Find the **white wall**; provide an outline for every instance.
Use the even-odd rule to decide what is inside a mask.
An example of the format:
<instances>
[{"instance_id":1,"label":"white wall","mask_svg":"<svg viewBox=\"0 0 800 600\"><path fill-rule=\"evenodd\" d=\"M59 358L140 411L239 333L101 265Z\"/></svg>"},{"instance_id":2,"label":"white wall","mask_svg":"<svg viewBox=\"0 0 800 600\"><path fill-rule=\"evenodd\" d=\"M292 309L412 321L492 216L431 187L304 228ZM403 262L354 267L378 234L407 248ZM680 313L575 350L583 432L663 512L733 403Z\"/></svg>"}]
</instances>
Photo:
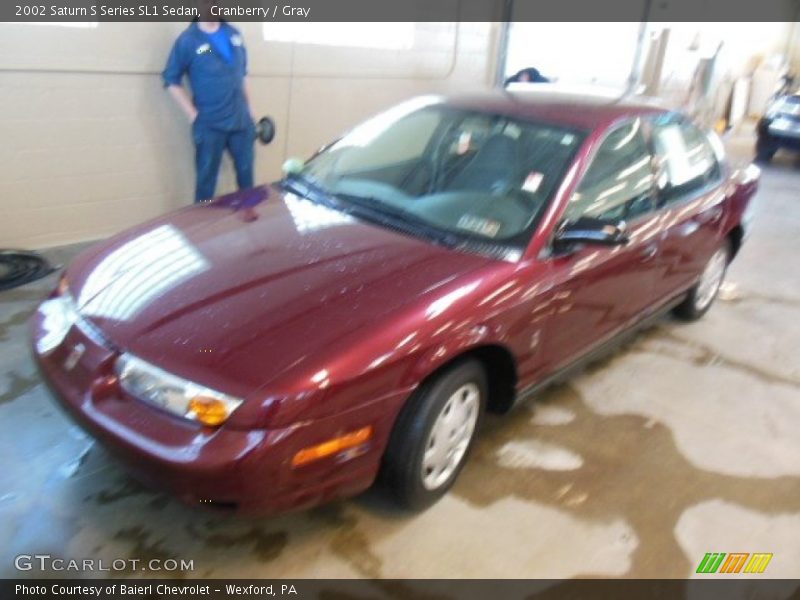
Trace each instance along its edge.
<instances>
[{"instance_id":1,"label":"white wall","mask_svg":"<svg viewBox=\"0 0 800 600\"><path fill-rule=\"evenodd\" d=\"M173 40L186 25L174 23L140 24L103 23L87 28L0 23L0 247L38 248L107 236L137 222L191 202L193 195L193 154L188 125L163 89L159 75ZM261 23L239 24L249 49L251 86L256 113L272 115L277 124L277 137L270 146L257 148L257 180L275 179L286 156L305 156L364 117L412 95L489 87L493 79L499 26L489 23L416 23L411 48L398 49L347 48L264 41ZM234 188L230 165L225 163L218 192Z\"/></svg>"}]
</instances>

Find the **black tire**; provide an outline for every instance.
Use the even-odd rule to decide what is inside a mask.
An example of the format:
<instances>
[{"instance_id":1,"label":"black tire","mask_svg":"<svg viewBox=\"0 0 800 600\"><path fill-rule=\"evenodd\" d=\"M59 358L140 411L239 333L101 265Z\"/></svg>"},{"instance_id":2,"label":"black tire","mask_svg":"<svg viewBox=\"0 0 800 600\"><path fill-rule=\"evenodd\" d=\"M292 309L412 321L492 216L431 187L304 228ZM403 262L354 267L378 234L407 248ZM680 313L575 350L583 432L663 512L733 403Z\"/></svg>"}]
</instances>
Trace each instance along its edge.
<instances>
[{"instance_id":1,"label":"black tire","mask_svg":"<svg viewBox=\"0 0 800 600\"><path fill-rule=\"evenodd\" d=\"M700 319L710 308L713 304L719 291L719 287L724 281L725 275L732 256L732 251L730 242L726 240L708 261L707 266L712 262L719 252L723 252L725 256L722 278L713 293L713 295L710 299L703 303L699 295L701 284L699 280L689 291L685 299L673 311L676 316L685 321L694 321Z\"/></svg>"},{"instance_id":2,"label":"black tire","mask_svg":"<svg viewBox=\"0 0 800 600\"><path fill-rule=\"evenodd\" d=\"M756 161L764 163L767 163L771 161L777 151L777 146L770 140L759 137L759 138L756 144Z\"/></svg>"},{"instance_id":3,"label":"black tire","mask_svg":"<svg viewBox=\"0 0 800 600\"><path fill-rule=\"evenodd\" d=\"M485 370L479 362L471 359L457 363L436 376L413 395L402 409L393 429L384 457L381 474L381 482L386 490L398 504L405 508L419 510L431 505L441 498L452 486L464 465L472 447L484 413L488 390ZM451 397L461 388L473 383L479 391L477 419L466 450L455 469L446 480L434 489L428 489L423 481L423 459L430 435L438 417Z\"/></svg>"},{"instance_id":4,"label":"black tire","mask_svg":"<svg viewBox=\"0 0 800 600\"><path fill-rule=\"evenodd\" d=\"M22 250L0 250L0 291L11 289L47 276L55 270L44 257L36 253Z\"/></svg>"}]
</instances>

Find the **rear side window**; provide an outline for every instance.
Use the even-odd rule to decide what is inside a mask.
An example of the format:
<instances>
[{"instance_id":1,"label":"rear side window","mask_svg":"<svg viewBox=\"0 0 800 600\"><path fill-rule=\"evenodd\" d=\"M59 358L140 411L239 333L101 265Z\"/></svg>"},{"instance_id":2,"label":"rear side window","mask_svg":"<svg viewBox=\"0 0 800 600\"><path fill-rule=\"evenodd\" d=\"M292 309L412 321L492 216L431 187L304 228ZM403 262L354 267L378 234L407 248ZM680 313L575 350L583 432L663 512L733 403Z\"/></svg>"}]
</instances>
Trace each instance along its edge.
<instances>
[{"instance_id":1,"label":"rear side window","mask_svg":"<svg viewBox=\"0 0 800 600\"><path fill-rule=\"evenodd\" d=\"M654 180L651 164L651 155L642 132L641 121L638 119L618 127L607 136L598 149L588 169L566 208L565 219L571 221L586 217L616 222L635 218L654 210L655 201L653 192Z\"/></svg>"},{"instance_id":2,"label":"rear side window","mask_svg":"<svg viewBox=\"0 0 800 600\"><path fill-rule=\"evenodd\" d=\"M719 180L720 176L720 168L717 156L707 136L698 128L689 122L674 121L663 125L656 124L653 133L654 148L663 163L663 181L659 181L664 200L668 202L690 195Z\"/></svg>"}]
</instances>

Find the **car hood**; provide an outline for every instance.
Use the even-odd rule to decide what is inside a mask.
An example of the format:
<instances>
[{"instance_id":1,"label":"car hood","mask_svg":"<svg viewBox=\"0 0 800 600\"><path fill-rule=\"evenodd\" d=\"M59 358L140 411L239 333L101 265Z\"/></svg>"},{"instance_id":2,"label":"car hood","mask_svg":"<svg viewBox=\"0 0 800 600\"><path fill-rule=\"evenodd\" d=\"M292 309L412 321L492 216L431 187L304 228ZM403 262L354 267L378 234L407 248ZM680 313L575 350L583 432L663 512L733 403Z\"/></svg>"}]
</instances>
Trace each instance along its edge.
<instances>
[{"instance_id":1,"label":"car hood","mask_svg":"<svg viewBox=\"0 0 800 600\"><path fill-rule=\"evenodd\" d=\"M145 224L113 238L81 255L67 271L67 280L82 315L96 325L114 345L177 374L230 393L245 397L285 372L315 358L320 352L348 351L348 341L366 328L378 328L389 314L413 300L430 294L460 275L486 264L490 259L448 249L359 220L273 187L263 187L223 197L213 203L187 208Z\"/></svg>"}]
</instances>

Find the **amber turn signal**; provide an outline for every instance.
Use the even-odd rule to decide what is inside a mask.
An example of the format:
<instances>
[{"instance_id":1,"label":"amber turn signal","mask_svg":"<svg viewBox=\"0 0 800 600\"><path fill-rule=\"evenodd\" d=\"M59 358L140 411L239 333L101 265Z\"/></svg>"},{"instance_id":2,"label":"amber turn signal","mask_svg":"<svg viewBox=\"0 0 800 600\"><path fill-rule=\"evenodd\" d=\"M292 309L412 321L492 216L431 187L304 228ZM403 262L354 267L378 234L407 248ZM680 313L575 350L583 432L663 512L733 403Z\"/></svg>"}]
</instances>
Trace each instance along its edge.
<instances>
[{"instance_id":1,"label":"amber turn signal","mask_svg":"<svg viewBox=\"0 0 800 600\"><path fill-rule=\"evenodd\" d=\"M62 275L59 280L56 290L56 296L62 296L68 292L69 288L69 284L67 279L65 275Z\"/></svg>"},{"instance_id":2,"label":"amber turn signal","mask_svg":"<svg viewBox=\"0 0 800 600\"><path fill-rule=\"evenodd\" d=\"M222 423L227 419L229 414L227 406L221 400L214 398L200 396L196 396L189 401L188 410L194 414L196 420L206 425L212 426L216 426Z\"/></svg>"},{"instance_id":3,"label":"amber turn signal","mask_svg":"<svg viewBox=\"0 0 800 600\"><path fill-rule=\"evenodd\" d=\"M292 467L298 467L328 456L336 454L342 451L362 444L371 439L373 432L373 426L367 426L360 429L350 432L317 445L303 449L296 453L292 460Z\"/></svg>"}]
</instances>

